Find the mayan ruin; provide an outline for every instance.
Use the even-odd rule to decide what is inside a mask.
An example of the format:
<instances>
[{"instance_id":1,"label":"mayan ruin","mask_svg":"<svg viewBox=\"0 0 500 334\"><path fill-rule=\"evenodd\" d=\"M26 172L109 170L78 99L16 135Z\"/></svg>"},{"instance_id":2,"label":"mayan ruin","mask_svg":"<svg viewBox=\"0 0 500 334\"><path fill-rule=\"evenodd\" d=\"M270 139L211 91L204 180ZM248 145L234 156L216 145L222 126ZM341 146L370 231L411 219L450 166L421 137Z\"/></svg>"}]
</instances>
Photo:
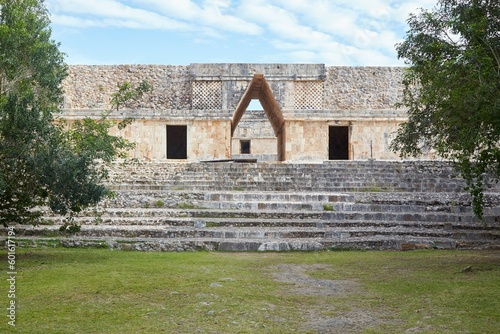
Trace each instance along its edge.
<instances>
[{"instance_id":1,"label":"mayan ruin","mask_svg":"<svg viewBox=\"0 0 500 334\"><path fill-rule=\"evenodd\" d=\"M389 150L389 144L398 124L405 120L405 110L394 107L401 96L401 83L402 68L380 67L327 67L321 64L193 64L186 66L70 66L70 74L64 83L65 101L63 118L70 120L75 118L100 115L109 105L109 97L119 84L125 82L137 83L145 79L155 88L141 104L110 114L111 118L133 117L136 121L120 135L139 143L132 157L147 161L167 161L178 159L198 161L244 158L260 161L293 161L362 160L372 159L395 160L399 157ZM259 100L264 110L247 110L250 100ZM248 151L242 150L245 144Z\"/></svg>"},{"instance_id":2,"label":"mayan ruin","mask_svg":"<svg viewBox=\"0 0 500 334\"><path fill-rule=\"evenodd\" d=\"M154 88L139 102L109 113L109 119L120 120L130 117L135 121L125 129L114 132L137 144L127 161L114 163L108 185L118 195L75 219L82 231L55 241L69 247L93 246L120 249L175 251L203 249L237 251L260 250L393 249L435 248L442 249L493 248L498 246L500 206L499 184L488 183L486 191L485 226L472 213L470 196L465 190L465 182L448 163L429 153L417 159L404 161L388 148L398 125L406 119L405 109L395 109L402 91L401 82L403 67L329 67L319 64L193 64L186 66L121 65L111 66L70 66L68 78L64 82L64 107L59 119L69 122L86 117L98 118L108 109L111 94L123 82L138 83L146 79ZM18 233L39 237L25 242L39 244L54 242L44 236L48 227L34 227ZM58 223L49 229L56 229L64 222L63 218L49 217ZM258 100L262 108L253 108L252 100Z\"/></svg>"}]
</instances>

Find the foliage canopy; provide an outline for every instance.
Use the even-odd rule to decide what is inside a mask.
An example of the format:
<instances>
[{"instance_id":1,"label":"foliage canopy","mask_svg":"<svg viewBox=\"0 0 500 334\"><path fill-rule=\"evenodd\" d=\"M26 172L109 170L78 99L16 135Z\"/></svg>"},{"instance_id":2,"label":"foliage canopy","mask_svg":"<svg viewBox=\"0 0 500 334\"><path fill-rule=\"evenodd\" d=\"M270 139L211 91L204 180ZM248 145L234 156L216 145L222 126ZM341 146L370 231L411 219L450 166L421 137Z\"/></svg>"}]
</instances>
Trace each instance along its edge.
<instances>
[{"instance_id":1,"label":"foliage canopy","mask_svg":"<svg viewBox=\"0 0 500 334\"><path fill-rule=\"evenodd\" d=\"M411 14L408 20L409 28L405 40L396 46L399 58L403 58L410 67L406 69L403 80L404 88L402 105L408 109L409 120L400 127L392 146L393 150L400 152L403 157L420 155L424 150L433 149L442 157L453 162L466 180L473 199L473 207L477 217L482 218L484 182L485 174L493 175L497 182L500 176L500 7L497 0L440 0L433 10L423 10L418 14Z\"/></svg>"},{"instance_id":2,"label":"foliage canopy","mask_svg":"<svg viewBox=\"0 0 500 334\"><path fill-rule=\"evenodd\" d=\"M50 21L47 10L42 0L0 0L0 223L5 225L15 223L36 223L45 206L62 215L70 215L96 203L110 193L101 183L107 176L105 165L134 146L122 138L109 135L109 129L117 124L108 120L104 114L101 120L85 119L75 122L69 131L64 131L62 122L57 122L55 116L60 110L63 98L61 84L67 73L67 67L64 62L64 54L59 51L59 45L51 39ZM136 89L126 82L112 97L123 105L128 99L138 98L151 87L145 83ZM118 126L124 126L131 121L126 120Z\"/></svg>"}]
</instances>

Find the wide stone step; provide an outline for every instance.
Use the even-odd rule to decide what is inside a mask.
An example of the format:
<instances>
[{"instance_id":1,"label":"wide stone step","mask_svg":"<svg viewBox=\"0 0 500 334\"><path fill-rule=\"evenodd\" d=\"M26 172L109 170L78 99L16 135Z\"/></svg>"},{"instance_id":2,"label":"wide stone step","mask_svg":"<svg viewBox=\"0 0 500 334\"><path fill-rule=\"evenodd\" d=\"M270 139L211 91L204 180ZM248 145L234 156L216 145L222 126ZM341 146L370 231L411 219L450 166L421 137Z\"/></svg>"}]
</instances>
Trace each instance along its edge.
<instances>
[{"instance_id":1,"label":"wide stone step","mask_svg":"<svg viewBox=\"0 0 500 334\"><path fill-rule=\"evenodd\" d=\"M419 192L384 192L378 191L346 192L339 192L325 191L321 192L315 191L265 191L261 190L255 191L231 190L213 191L215 190L201 191L197 191L177 189L170 189L166 191L156 190L151 190L131 189L116 192L117 197L132 198L139 198L144 197L153 198L182 200L185 199L193 199L209 201L291 201L296 202L307 201L305 202L313 201L371 203L385 204L389 203L394 204L410 204L429 205L433 204L459 206L465 204L470 206L470 194L464 191L458 192L443 192L439 193ZM495 202L500 205L500 193L484 192L485 198L490 202Z\"/></svg>"},{"instance_id":2,"label":"wide stone step","mask_svg":"<svg viewBox=\"0 0 500 334\"><path fill-rule=\"evenodd\" d=\"M392 227L378 226L332 227L318 228L292 227L212 227L200 228L183 226L179 227L151 226L82 226L80 231L74 234L75 237L99 237L122 238L177 238L181 239L198 238L205 238L228 239L234 238L243 239L247 238L276 240L280 239L305 238L312 238L318 240L341 239L380 236L393 236L391 235L418 237L450 237L456 240L460 239L467 240L500 240L500 230L471 230L439 228L424 228L413 226L398 226ZM16 231L16 237L31 236L59 236L59 226L39 227L17 226Z\"/></svg>"},{"instance_id":3,"label":"wide stone step","mask_svg":"<svg viewBox=\"0 0 500 334\"><path fill-rule=\"evenodd\" d=\"M195 209L152 208L107 208L101 218L116 217L134 217L139 219L145 217L167 218L176 217L211 218L253 218L278 219L323 219L324 211L288 211L266 210L254 211L256 210L235 210L213 209L205 209L201 208Z\"/></svg>"},{"instance_id":4,"label":"wide stone step","mask_svg":"<svg viewBox=\"0 0 500 334\"><path fill-rule=\"evenodd\" d=\"M201 206L212 209L239 210L265 210L288 211L297 211L304 210L319 211L323 210L325 204L330 202L321 203L323 202L312 203L302 202L271 202L249 201L237 201L225 202L205 201L201 203L200 202Z\"/></svg>"},{"instance_id":5,"label":"wide stone step","mask_svg":"<svg viewBox=\"0 0 500 334\"><path fill-rule=\"evenodd\" d=\"M282 239L278 241L258 239L228 239L224 240L208 238L178 239L150 238L116 238L100 237L86 238L82 237L50 238L26 237L17 239L18 247L27 247L60 246L67 247L92 247L122 250L153 251L195 251L199 250L238 251L311 251L344 249L351 250L398 250L412 248L425 248L448 249L464 248L468 249L477 247L486 248L495 248L496 244L465 240L458 242L450 238L434 238L391 235L392 236L377 236L345 239L341 238L326 240L296 239Z\"/></svg>"},{"instance_id":6,"label":"wide stone step","mask_svg":"<svg viewBox=\"0 0 500 334\"><path fill-rule=\"evenodd\" d=\"M345 238L354 236L385 235L397 234L401 235L430 236L452 236L450 231L435 229L422 229L413 227L407 228L402 227L388 228L381 227L377 228L363 227L325 228L321 229L313 228L286 227L262 228L243 227L233 228L229 227L213 228L174 227L116 226L82 226L80 231L75 234L75 236L89 237L121 237L132 238L136 237L149 238L196 238L200 237L209 238L218 238L222 239L231 238L254 238L261 239L304 238ZM16 236L36 236L53 235L59 231L60 226L41 227L29 228L18 227L16 231Z\"/></svg>"},{"instance_id":7,"label":"wide stone step","mask_svg":"<svg viewBox=\"0 0 500 334\"><path fill-rule=\"evenodd\" d=\"M199 201L198 204L203 207L214 209L243 210L286 210L290 211L303 210L324 211L347 212L357 211L358 212L377 213L381 212L404 213L431 212L445 212L464 215L473 215L471 207L444 205L414 205L382 204L375 204L336 202L321 201L287 202L288 201L281 202L269 201L265 202L257 201ZM490 212L485 210L487 215Z\"/></svg>"},{"instance_id":8,"label":"wide stone step","mask_svg":"<svg viewBox=\"0 0 500 334\"><path fill-rule=\"evenodd\" d=\"M393 192L357 192L351 193L313 192L287 192L265 191L252 192L244 191L221 191L217 192L211 191L204 192L175 190L171 191L127 190L129 191L118 191L116 198L104 201L101 206L108 207L153 207L159 205L165 207L176 207L180 204L191 204L197 206L217 207L217 204L204 204L208 202L221 203L232 203L260 202L281 203L289 202L306 203L335 203L335 210L364 211L402 211L406 210L413 211L435 211L471 213L471 201L469 193L451 193ZM490 193L484 193L486 203L500 203L500 194ZM491 215L500 215L500 206L494 207L485 206L485 213Z\"/></svg>"},{"instance_id":9,"label":"wide stone step","mask_svg":"<svg viewBox=\"0 0 500 334\"><path fill-rule=\"evenodd\" d=\"M241 207L241 203L292 203L298 204L313 203L318 204L344 202L353 202L354 198L353 195L338 193L316 193L312 192L306 193L280 192L245 192L237 191L215 192L204 192L182 191L177 190L171 191L151 191L129 190L127 191L118 191L115 198L103 201L99 206L104 207L118 208L123 207L133 208L158 207L175 208L181 205L192 205L197 207L224 208L231 208L233 203L238 203L232 207L236 208ZM223 203L219 205L216 203Z\"/></svg>"},{"instance_id":10,"label":"wide stone step","mask_svg":"<svg viewBox=\"0 0 500 334\"><path fill-rule=\"evenodd\" d=\"M384 211L380 212L370 211L343 211L313 210L306 205L300 205L295 210L261 209L210 209L204 208L184 209L162 208L107 208L96 216L89 212L80 214L79 217L88 217L96 222L112 218L134 218L138 220L145 218L155 218L159 219L192 217L201 219L228 218L291 219L291 220L308 219L313 219L329 221L387 221L418 222L437 223L441 222L454 223L479 223L478 219L470 213L455 212L457 213L429 211L402 212L396 211ZM498 215L489 216L484 216L487 224L498 222ZM47 216L45 219L50 220L56 220L60 218Z\"/></svg>"},{"instance_id":11,"label":"wide stone step","mask_svg":"<svg viewBox=\"0 0 500 334\"><path fill-rule=\"evenodd\" d=\"M264 180L282 182L299 181L304 183L321 180L332 181L348 181L346 182L361 181L377 182L384 181L396 181L404 183L412 183L425 184L434 181L443 182L446 180L450 183L464 183L464 180L458 178L452 179L448 177L445 178L438 175L434 175L428 174L426 178L422 178L422 174L410 174L404 175L400 174L396 174L389 170L382 172L361 171L357 173L349 172L345 170L311 170L306 172L302 171L298 172L288 171L269 173L260 170L252 171L237 172L231 171L218 171L193 173L187 172L172 177L171 175L159 175L155 176L157 180L172 180L176 181L185 180L222 181L227 180L236 181L234 180L259 181ZM149 178L143 177L138 177L134 180L146 180Z\"/></svg>"},{"instance_id":12,"label":"wide stone step","mask_svg":"<svg viewBox=\"0 0 500 334\"><path fill-rule=\"evenodd\" d=\"M233 187L238 187L252 189L258 187L259 191L268 188L287 188L284 190L301 190L318 188L369 189L392 191L424 191L431 192L460 191L464 189L465 184L461 183L460 184L448 183L442 181L430 180L425 182L421 181L412 182L399 180L379 178L376 180L336 178L309 180L305 180L299 176L296 178L290 178L289 180L281 181L274 179L231 179L230 177L223 179L204 178L196 179L180 178L177 180L168 179L162 180L161 179L138 181L133 181L129 180L113 184L114 187L119 186L134 186L138 188L142 186L161 186L173 188L177 187L194 188L208 186L229 189Z\"/></svg>"},{"instance_id":13,"label":"wide stone step","mask_svg":"<svg viewBox=\"0 0 500 334\"><path fill-rule=\"evenodd\" d=\"M391 192L460 192L464 190L464 185L456 185L448 183L444 183L437 186L437 182L430 182L427 184L405 185L395 182L385 182L374 184L365 181L351 182L340 180L336 182L319 182L302 183L297 181L281 182L265 181L237 181L225 182L217 180L213 181L201 180L182 180L177 182L170 181L160 182L131 182L114 184L109 187L113 190L163 190L190 189L195 191L234 190L238 189L252 191L256 190L267 191L302 191L309 192L313 191L352 192L362 191Z\"/></svg>"},{"instance_id":14,"label":"wide stone step","mask_svg":"<svg viewBox=\"0 0 500 334\"><path fill-rule=\"evenodd\" d=\"M148 202L135 201L141 205L140 207L149 206L158 206L175 208L183 205L186 206L191 205L195 207L214 209L237 210L267 210L290 211L304 210L321 211L331 211L342 212L346 211L373 212L395 212L399 213L406 212L445 212L471 215L472 211L471 207L447 205L427 205L375 204L336 202L331 201L334 196L324 196L324 200L312 199L306 199L296 202L284 200L283 201L267 200L234 200L228 201L212 199L208 200L195 200L184 202L160 201L152 199ZM112 203L108 207L118 207L120 206ZM489 210L485 210L488 215Z\"/></svg>"},{"instance_id":15,"label":"wide stone step","mask_svg":"<svg viewBox=\"0 0 500 334\"><path fill-rule=\"evenodd\" d=\"M491 223L487 225L477 222L457 222L453 223L445 222L431 222L363 220L359 221L353 220L338 220L338 221L318 219L267 219L259 217L253 218L208 218L210 219L192 217L102 217L98 220L94 217L75 217L74 222L81 225L98 226L151 226L174 227L212 228L219 227L248 227L273 228L277 227L292 228L315 228L319 229L330 228L344 228L349 227L362 228L366 227L377 228L391 228L400 227L434 229L444 229L450 231L458 229L470 231L476 231L480 230L489 231L500 231L500 223ZM47 217L46 220L60 225L65 223L65 218Z\"/></svg>"},{"instance_id":16,"label":"wide stone step","mask_svg":"<svg viewBox=\"0 0 500 334\"><path fill-rule=\"evenodd\" d=\"M225 202L233 201L241 202L250 201L288 202L353 202L354 196L350 194L336 193L326 192L328 193L304 192L297 193L285 192L236 192L208 192L204 193L204 201L227 201Z\"/></svg>"},{"instance_id":17,"label":"wide stone step","mask_svg":"<svg viewBox=\"0 0 500 334\"><path fill-rule=\"evenodd\" d=\"M478 220L472 214L437 212L373 212L351 211L327 211L299 210L291 211L269 210L244 210L208 209L182 209L160 208L107 208L103 217L161 217L165 218L172 217L218 218L251 218L280 219L317 219L337 221L344 220L373 220L396 221L435 222L475 222Z\"/></svg>"},{"instance_id":18,"label":"wide stone step","mask_svg":"<svg viewBox=\"0 0 500 334\"><path fill-rule=\"evenodd\" d=\"M477 230L477 231L462 229L453 230L452 237L458 240L460 239L465 240L475 240L482 241L489 240L499 242L500 247L500 230Z\"/></svg>"},{"instance_id":19,"label":"wide stone step","mask_svg":"<svg viewBox=\"0 0 500 334\"><path fill-rule=\"evenodd\" d=\"M396 179L394 174L390 171L383 173L371 173L366 171L355 174L331 170L326 171L328 172L314 171L307 173L290 173L288 172L267 174L260 171L252 172L226 172L223 175L218 172L185 173L174 176L168 175L157 175L156 180L166 181L170 180L177 181L237 181L267 181L286 182L297 181L305 183L323 180L335 182L341 181L354 182L364 181L374 183L379 183L382 181L386 181L406 183L428 184L432 181L444 182L444 180L450 181L449 178L443 178L434 175L430 175L424 179L419 174L407 175L400 175ZM150 180L144 177L139 177L131 180L140 181ZM463 183L462 179L454 179L451 183Z\"/></svg>"}]
</instances>

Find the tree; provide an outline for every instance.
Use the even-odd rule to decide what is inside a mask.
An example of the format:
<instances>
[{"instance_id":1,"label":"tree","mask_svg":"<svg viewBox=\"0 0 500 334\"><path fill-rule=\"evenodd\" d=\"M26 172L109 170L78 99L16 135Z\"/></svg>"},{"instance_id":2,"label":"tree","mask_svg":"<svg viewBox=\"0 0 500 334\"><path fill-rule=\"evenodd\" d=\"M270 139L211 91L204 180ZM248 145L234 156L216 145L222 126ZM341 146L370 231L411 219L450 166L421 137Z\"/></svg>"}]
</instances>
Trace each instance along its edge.
<instances>
[{"instance_id":1,"label":"tree","mask_svg":"<svg viewBox=\"0 0 500 334\"><path fill-rule=\"evenodd\" d=\"M108 120L105 115L99 120L84 119L76 122L68 132L55 118L61 107L62 99L61 83L68 73L63 54L58 50L59 45L52 40L48 13L42 0L0 0L0 223L6 225L14 223L36 223L46 207L56 213L69 216L99 202L103 197L111 194L101 183L107 176L106 165L134 146L122 138L109 135L109 129L117 124ZM138 98L151 87L145 83L136 88L125 82L113 96L114 104L124 103L129 99ZM125 120L117 126L126 126L131 120Z\"/></svg>"},{"instance_id":2,"label":"tree","mask_svg":"<svg viewBox=\"0 0 500 334\"><path fill-rule=\"evenodd\" d=\"M500 7L497 0L440 0L432 11L422 10L418 15L412 14L408 20L409 28L405 40L396 46L399 58L403 58L409 66L404 73L403 79L404 91L401 105L408 109L409 120L401 125L392 144L392 149L399 152L403 157L420 155L424 149L432 148L442 157L451 161L467 182L467 188L471 193L474 213L483 220L483 193L486 174L491 176L497 183L500 177Z\"/></svg>"}]
</instances>

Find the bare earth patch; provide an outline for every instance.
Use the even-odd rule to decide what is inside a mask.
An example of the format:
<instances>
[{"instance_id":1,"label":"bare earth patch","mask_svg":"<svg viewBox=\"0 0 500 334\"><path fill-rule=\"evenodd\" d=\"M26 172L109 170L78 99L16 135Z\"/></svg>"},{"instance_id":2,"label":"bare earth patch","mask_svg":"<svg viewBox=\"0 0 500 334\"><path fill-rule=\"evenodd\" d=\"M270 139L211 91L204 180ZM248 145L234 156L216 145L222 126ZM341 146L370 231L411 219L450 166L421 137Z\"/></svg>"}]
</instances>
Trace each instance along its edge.
<instances>
[{"instance_id":1,"label":"bare earth patch","mask_svg":"<svg viewBox=\"0 0 500 334\"><path fill-rule=\"evenodd\" d=\"M309 276L308 272L319 270L332 270L330 266L321 264L307 265L283 264L283 265L272 266L273 270L272 276L277 281L290 284L289 294L312 296L323 296L332 298L339 297L345 298L352 294L358 294L363 293L362 288L356 280L339 280L317 279ZM309 307L303 312L306 316L307 322L304 326L304 330L308 332L312 331L318 333L358 333L370 328L373 328L385 321L380 313L370 310L347 307L348 311L336 309L333 305L329 303L327 298L319 299L313 308ZM336 314L333 317L327 314Z\"/></svg>"}]
</instances>

